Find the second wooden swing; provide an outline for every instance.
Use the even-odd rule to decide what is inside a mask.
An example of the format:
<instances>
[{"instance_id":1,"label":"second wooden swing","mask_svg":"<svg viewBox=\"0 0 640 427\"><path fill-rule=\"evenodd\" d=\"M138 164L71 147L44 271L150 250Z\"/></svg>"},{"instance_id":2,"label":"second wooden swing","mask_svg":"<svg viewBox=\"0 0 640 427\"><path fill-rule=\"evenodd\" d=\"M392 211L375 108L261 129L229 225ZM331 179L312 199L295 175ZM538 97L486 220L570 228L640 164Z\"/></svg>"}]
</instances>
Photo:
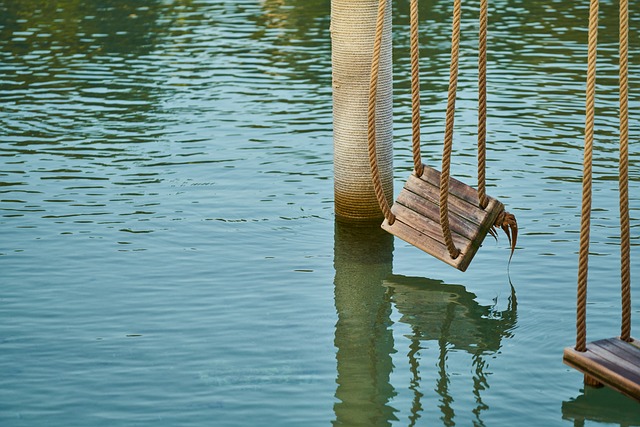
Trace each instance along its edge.
<instances>
[{"instance_id":1,"label":"second wooden swing","mask_svg":"<svg viewBox=\"0 0 640 427\"><path fill-rule=\"evenodd\" d=\"M418 29L418 0L410 1L411 40L412 143L414 170L391 208L384 194L377 162L376 135L376 107L379 64L385 13L388 0L380 0L379 4L371 72L368 113L368 151L374 188L378 202L385 218L382 228L461 271L465 271L488 233L496 237L495 229L499 227L504 230L509 240L512 255L517 241L517 222L513 215L505 211L502 203L486 194L485 185L486 141L486 52L488 0L480 0L478 136L478 188L476 189L450 177L450 170L458 73L461 11L461 0L454 0L450 74L444 143L441 172L422 163L420 148L420 101Z\"/></svg>"},{"instance_id":2,"label":"second wooden swing","mask_svg":"<svg viewBox=\"0 0 640 427\"><path fill-rule=\"evenodd\" d=\"M629 90L628 67L629 34L629 13L628 0L619 0L619 127L620 139L619 180L621 288L621 327L619 336L586 343L587 330L586 318L592 196L592 172L595 119L595 100L598 22L599 0L591 0L589 18L587 87L583 168L583 182L578 273L576 324L576 346L564 348L563 362L583 373L585 384L595 386L607 386L640 402L640 341L631 337L631 257L629 199L629 105L628 96Z\"/></svg>"}]
</instances>

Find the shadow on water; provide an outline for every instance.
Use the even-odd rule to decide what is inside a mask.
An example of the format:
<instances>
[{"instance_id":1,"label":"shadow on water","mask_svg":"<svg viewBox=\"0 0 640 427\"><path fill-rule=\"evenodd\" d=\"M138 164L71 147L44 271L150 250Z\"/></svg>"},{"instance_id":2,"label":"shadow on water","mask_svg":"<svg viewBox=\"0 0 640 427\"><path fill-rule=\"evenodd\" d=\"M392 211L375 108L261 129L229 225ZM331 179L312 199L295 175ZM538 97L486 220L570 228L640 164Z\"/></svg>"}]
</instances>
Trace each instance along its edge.
<instances>
[{"instance_id":1,"label":"shadow on water","mask_svg":"<svg viewBox=\"0 0 640 427\"><path fill-rule=\"evenodd\" d=\"M574 399L562 403L562 419L573 421L574 426L579 427L585 426L587 422L591 423L596 422L606 424L616 424L622 427L635 426L640 426L640 422L637 415L639 408L638 403L629 398L623 397L617 392L605 387L601 388L585 387L581 395Z\"/></svg>"},{"instance_id":2,"label":"shadow on water","mask_svg":"<svg viewBox=\"0 0 640 427\"><path fill-rule=\"evenodd\" d=\"M415 425L423 409L419 355L422 341L436 342L439 350L436 391L439 395L441 416L444 425L454 425L455 414L451 406L453 399L450 389L450 379L447 369L447 359L450 352L461 351L471 355L473 370L473 393L476 404L473 414L482 426L481 413L489 407L482 400L481 391L489 387L485 369L485 356L495 354L501 347L503 339L510 338L517 321L517 301L513 287L508 307L502 311L478 303L475 296L460 285L451 285L432 279L392 275L393 237L377 227L352 227L336 222L335 233L335 301L338 317L335 334L335 345L337 349L337 383L334 425L355 425L386 426L397 420L398 410L389 404L398 393L389 380L393 369L391 354L396 353L392 325L391 314L394 308L401 314L400 321L411 327L408 357L412 377L409 386L414 396L409 417L410 425Z\"/></svg>"}]
</instances>

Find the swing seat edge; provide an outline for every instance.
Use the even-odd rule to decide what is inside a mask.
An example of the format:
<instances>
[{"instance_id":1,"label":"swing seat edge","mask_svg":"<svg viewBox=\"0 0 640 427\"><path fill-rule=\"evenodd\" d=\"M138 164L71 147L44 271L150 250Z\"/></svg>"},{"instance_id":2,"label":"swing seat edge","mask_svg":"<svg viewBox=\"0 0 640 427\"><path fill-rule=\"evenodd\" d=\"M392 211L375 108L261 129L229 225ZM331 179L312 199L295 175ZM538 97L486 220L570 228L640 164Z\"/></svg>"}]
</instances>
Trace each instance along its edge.
<instances>
[{"instance_id":1,"label":"swing seat edge","mask_svg":"<svg viewBox=\"0 0 640 427\"><path fill-rule=\"evenodd\" d=\"M640 343L636 340L629 342L624 341L617 337L587 343L587 350L583 352L577 350L573 347L565 347L563 355L563 362L567 365L582 373L587 377L595 380L599 383L615 390L635 400L640 402Z\"/></svg>"}]
</instances>

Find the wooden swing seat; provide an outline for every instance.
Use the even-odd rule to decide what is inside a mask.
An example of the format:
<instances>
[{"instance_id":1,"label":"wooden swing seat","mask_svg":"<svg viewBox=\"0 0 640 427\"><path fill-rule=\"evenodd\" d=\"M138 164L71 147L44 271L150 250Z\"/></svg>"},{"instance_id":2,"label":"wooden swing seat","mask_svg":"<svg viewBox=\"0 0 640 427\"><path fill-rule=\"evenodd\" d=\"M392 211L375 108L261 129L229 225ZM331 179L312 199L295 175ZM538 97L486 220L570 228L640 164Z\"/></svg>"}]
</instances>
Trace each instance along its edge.
<instances>
[{"instance_id":1,"label":"wooden swing seat","mask_svg":"<svg viewBox=\"0 0 640 427\"><path fill-rule=\"evenodd\" d=\"M604 339L588 343L585 352L578 351L571 347L565 348L563 360L565 364L585 374L585 382L592 385L604 385L640 402L640 341L634 340L627 342L616 337L614 338Z\"/></svg>"},{"instance_id":2,"label":"wooden swing seat","mask_svg":"<svg viewBox=\"0 0 640 427\"><path fill-rule=\"evenodd\" d=\"M394 235L454 267L460 270L465 271L497 217L504 209L503 204L489 196L486 210L479 207L478 190L450 177L448 203L450 228L453 240L460 253L455 259L451 257L445 243L440 222L439 198L440 194L440 172L424 165L424 171L421 177L417 177L415 173L410 176L391 209L396 218L392 225L386 218L381 227Z\"/></svg>"}]
</instances>

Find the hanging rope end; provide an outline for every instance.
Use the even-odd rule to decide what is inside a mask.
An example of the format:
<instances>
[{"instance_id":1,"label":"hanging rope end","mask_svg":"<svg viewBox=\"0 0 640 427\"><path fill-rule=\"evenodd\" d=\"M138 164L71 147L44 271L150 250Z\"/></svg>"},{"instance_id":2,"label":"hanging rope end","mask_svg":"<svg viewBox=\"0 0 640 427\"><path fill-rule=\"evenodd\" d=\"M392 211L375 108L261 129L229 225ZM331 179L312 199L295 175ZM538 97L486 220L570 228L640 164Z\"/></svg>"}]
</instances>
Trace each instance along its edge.
<instances>
[{"instance_id":1,"label":"hanging rope end","mask_svg":"<svg viewBox=\"0 0 640 427\"><path fill-rule=\"evenodd\" d=\"M509 260L510 264L517 243L518 229L517 221L514 215L504 210L496 217L493 226L489 229L489 233L497 240L497 233L496 231L498 227L502 229L506 235L511 249Z\"/></svg>"}]
</instances>

